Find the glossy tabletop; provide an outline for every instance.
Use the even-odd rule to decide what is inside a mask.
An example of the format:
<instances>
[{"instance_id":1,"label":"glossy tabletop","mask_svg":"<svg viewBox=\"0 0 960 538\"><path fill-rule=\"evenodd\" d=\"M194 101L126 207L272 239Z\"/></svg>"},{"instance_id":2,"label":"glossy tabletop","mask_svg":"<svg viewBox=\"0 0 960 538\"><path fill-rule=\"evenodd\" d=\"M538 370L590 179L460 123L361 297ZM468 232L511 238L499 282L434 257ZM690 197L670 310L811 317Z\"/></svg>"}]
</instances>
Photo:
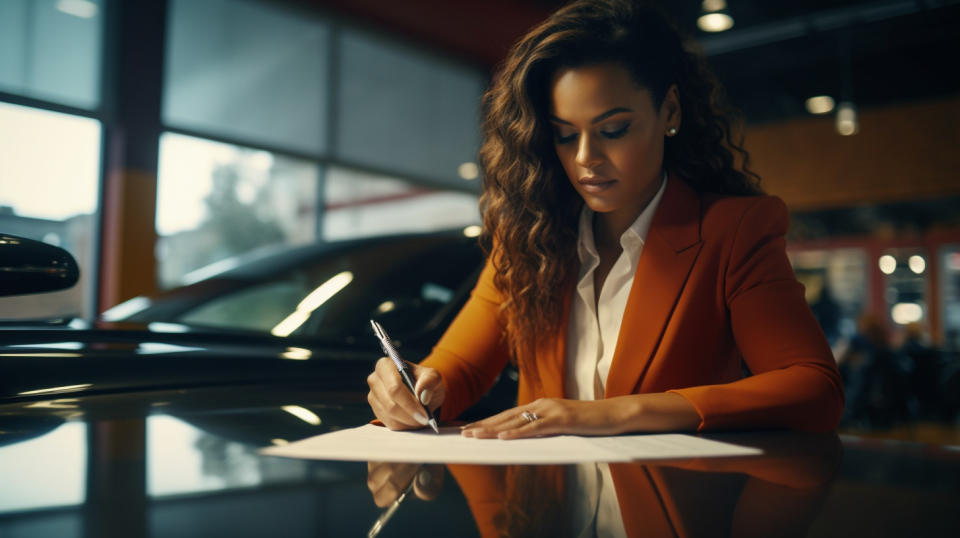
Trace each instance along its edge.
<instances>
[{"instance_id":1,"label":"glossy tabletop","mask_svg":"<svg viewBox=\"0 0 960 538\"><path fill-rule=\"evenodd\" d=\"M258 448L364 423L371 418L362 394L318 391L307 386L251 386L27 400L0 405L0 537L124 537L300 536L537 536L590 535L598 520L620 518L613 527L637 536L960 536L960 448L866 439L854 437L783 432L747 432L716 434L707 437L764 449L763 456L570 466L524 466L404 465L381 462L312 461L260 456ZM575 477L601 471L613 480L613 511L591 521L598 505L596 495L580 486Z\"/></svg>"}]
</instances>

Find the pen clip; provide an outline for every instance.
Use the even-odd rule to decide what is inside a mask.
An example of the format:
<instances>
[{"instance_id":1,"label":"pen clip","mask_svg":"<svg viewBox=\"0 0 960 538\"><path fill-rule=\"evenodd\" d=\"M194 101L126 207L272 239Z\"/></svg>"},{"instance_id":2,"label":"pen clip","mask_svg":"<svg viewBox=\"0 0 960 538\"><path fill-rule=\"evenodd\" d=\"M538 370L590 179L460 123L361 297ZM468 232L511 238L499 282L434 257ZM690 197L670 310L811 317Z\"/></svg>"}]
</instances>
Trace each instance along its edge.
<instances>
[{"instance_id":1,"label":"pen clip","mask_svg":"<svg viewBox=\"0 0 960 538\"><path fill-rule=\"evenodd\" d=\"M370 320L372 326L375 334L379 340L382 349L393 361L398 369L402 369L406 367L399 354L394 347L389 337L380 324L373 320Z\"/></svg>"}]
</instances>

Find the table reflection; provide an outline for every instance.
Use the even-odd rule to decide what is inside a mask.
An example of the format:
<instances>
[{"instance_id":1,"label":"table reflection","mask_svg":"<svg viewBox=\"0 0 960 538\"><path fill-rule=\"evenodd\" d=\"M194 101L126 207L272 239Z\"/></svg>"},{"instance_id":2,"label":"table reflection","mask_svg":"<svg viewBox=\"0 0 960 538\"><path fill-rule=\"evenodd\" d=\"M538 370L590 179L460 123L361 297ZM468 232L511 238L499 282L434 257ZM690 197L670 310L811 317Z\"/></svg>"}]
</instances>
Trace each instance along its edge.
<instances>
[{"instance_id":1,"label":"table reflection","mask_svg":"<svg viewBox=\"0 0 960 538\"><path fill-rule=\"evenodd\" d=\"M765 455L747 458L711 458L649 463L582 464L575 466L497 466L447 465L447 470L465 496L481 536L804 536L817 514L838 468L842 451L838 436L789 433L769 433L760 435L724 436L724 441L761 448ZM427 478L439 475L438 466L412 466L408 464L372 463L368 464L368 485L376 505L397 510L390 503L409 490L422 500L437 498L443 482ZM610 481L611 502L604 501L604 480ZM582 479L595 474L597 482Z\"/></svg>"}]
</instances>

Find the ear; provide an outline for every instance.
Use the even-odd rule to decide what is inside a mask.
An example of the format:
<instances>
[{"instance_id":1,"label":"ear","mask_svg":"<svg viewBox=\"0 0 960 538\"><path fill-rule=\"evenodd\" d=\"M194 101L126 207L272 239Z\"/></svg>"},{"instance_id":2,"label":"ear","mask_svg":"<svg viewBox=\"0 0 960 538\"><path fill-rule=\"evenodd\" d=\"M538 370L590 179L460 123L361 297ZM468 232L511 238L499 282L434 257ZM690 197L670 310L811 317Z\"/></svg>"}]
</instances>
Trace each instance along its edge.
<instances>
[{"instance_id":1,"label":"ear","mask_svg":"<svg viewBox=\"0 0 960 538\"><path fill-rule=\"evenodd\" d=\"M667 90L660 108L660 114L664 121L664 129L674 128L679 130L682 122L682 113L679 101L679 93L676 84L672 84Z\"/></svg>"}]
</instances>

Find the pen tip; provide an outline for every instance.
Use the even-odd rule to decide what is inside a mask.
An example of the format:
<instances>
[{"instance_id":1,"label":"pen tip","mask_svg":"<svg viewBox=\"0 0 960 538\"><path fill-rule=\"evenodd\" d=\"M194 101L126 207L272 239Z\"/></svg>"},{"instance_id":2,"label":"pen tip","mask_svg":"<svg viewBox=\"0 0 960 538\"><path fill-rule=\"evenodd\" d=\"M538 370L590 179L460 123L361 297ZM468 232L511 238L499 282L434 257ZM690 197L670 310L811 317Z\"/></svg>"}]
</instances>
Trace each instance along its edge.
<instances>
[{"instance_id":1,"label":"pen tip","mask_svg":"<svg viewBox=\"0 0 960 538\"><path fill-rule=\"evenodd\" d=\"M439 431L438 427L437 422L434 418L429 421L429 424L434 431L435 433L439 435Z\"/></svg>"}]
</instances>

